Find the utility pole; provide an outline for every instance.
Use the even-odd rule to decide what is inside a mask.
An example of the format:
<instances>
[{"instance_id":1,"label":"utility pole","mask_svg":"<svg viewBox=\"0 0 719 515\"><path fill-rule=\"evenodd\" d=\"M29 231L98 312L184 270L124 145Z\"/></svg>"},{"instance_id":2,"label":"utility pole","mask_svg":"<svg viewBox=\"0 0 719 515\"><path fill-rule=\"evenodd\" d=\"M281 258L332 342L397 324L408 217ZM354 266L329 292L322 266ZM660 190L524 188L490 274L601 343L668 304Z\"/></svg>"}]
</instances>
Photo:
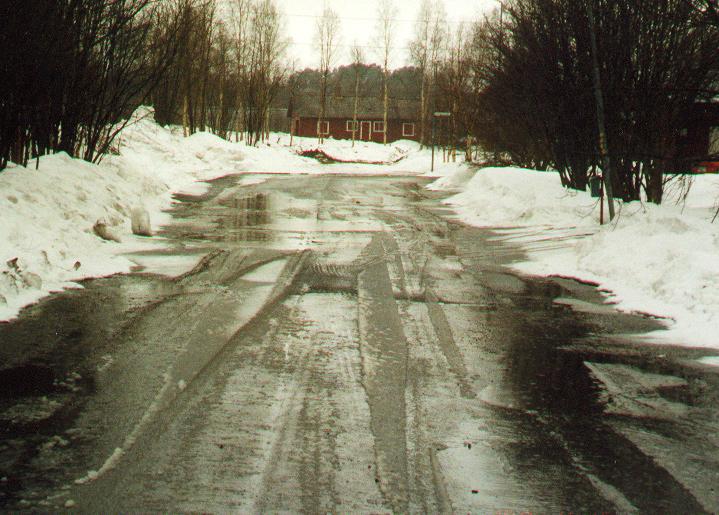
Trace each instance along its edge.
<instances>
[{"instance_id":1,"label":"utility pole","mask_svg":"<svg viewBox=\"0 0 719 515\"><path fill-rule=\"evenodd\" d=\"M604 103L598 57L595 22L593 8L593 0L587 0L587 14L590 27L590 40L592 57L594 92L595 94L597 118L599 137L599 148L602 161L604 183L607 196L609 216L610 221L614 220L615 213L613 197L611 165L611 159L608 148L605 119Z\"/></svg>"}]
</instances>

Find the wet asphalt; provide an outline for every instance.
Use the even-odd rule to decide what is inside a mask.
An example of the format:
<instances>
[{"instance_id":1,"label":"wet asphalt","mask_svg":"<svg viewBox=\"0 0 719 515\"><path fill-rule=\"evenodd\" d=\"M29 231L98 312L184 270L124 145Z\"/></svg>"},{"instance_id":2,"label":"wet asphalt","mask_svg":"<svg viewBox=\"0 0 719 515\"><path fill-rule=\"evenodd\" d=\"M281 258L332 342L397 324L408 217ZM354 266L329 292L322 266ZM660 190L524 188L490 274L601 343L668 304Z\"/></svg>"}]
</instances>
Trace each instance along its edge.
<instances>
[{"instance_id":1,"label":"wet asphalt","mask_svg":"<svg viewBox=\"0 0 719 515\"><path fill-rule=\"evenodd\" d=\"M276 175L260 183L241 175L215 180L205 196L177 196L172 212L174 223L162 229L163 248L129 256L139 264L135 273L86 281L83 289L60 293L24 310L18 320L0 327L0 510L107 512L130 511L272 512L710 513L719 511L719 372L696 361L708 351L647 344L640 335L663 326L652 316L616 313L593 286L562 278L529 278L511 272L507 265L523 258L522 249L489 230L468 227L456 221L418 177Z\"/></svg>"}]
</instances>

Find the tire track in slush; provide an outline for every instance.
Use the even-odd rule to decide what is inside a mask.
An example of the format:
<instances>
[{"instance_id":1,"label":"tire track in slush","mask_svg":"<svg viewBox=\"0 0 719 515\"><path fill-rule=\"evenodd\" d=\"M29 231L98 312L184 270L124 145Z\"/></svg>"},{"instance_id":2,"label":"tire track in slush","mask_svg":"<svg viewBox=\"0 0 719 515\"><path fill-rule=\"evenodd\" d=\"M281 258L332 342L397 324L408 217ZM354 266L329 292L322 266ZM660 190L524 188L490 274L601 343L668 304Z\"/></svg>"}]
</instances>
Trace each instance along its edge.
<instances>
[{"instance_id":1,"label":"tire track in slush","mask_svg":"<svg viewBox=\"0 0 719 515\"><path fill-rule=\"evenodd\" d=\"M409 495L406 430L407 411L405 397L407 382L408 347L397 305L394 297L386 260L372 258L358 277L358 323L359 327L363 385L367 394L370 412L370 427L374 440L378 483L384 497L394 512L407 512L409 507ZM371 257L383 257L382 235L375 235L363 253Z\"/></svg>"},{"instance_id":2,"label":"tire track in slush","mask_svg":"<svg viewBox=\"0 0 719 515\"><path fill-rule=\"evenodd\" d=\"M438 495L444 485L437 485L436 481L443 476L434 473L431 461L431 454L434 450L427 429L427 414L424 396L428 374L427 363L414 353L415 346L411 346L408 353L408 385L405 392L407 408L407 442L409 497L409 508L410 512L431 513L452 513L444 508L448 503ZM391 280L396 281L396 287L393 283L393 290L401 296L397 303L408 341L414 342L412 334L418 330L417 321L412 312L410 299L419 297L420 288L419 281L423 276L417 272L422 269L417 260L413 259L414 254L403 251L402 248L417 250L416 245L412 243L408 245L403 237L408 236L411 243L415 234L406 235L400 226L394 228L394 233L382 233L382 243L388 258L393 256L394 260L388 259L388 268ZM425 249L420 243L419 253L420 257ZM405 258L409 268L405 267Z\"/></svg>"},{"instance_id":3,"label":"tire track in slush","mask_svg":"<svg viewBox=\"0 0 719 515\"><path fill-rule=\"evenodd\" d=\"M293 372L281 379L270 424L271 432L267 451L253 495L255 501L249 511L256 513L283 511L310 513L334 512L340 506L349 511L374 511L375 507L385 509L377 486L368 467L372 462L369 428L366 399L359 382L359 340L356 327L354 297L341 294L306 293L294 298L292 319L302 322L302 327L292 332L291 327L282 327L266 359L274 360L269 354L276 354L290 340Z\"/></svg>"},{"instance_id":4,"label":"tire track in slush","mask_svg":"<svg viewBox=\"0 0 719 515\"><path fill-rule=\"evenodd\" d=\"M426 427L428 414L423 400L428 376L427 364L407 349L407 376L405 390L405 403L407 459L408 508L411 512L438 513L452 513L453 509L439 461L436 456L436 446ZM396 238L402 239L403 233L396 231L392 233L386 232L376 235L382 247L390 282L389 287L404 300L396 303L403 326L409 322L409 329L418 324L410 309L409 299L413 295L421 296L429 314L429 325L424 328L433 335L426 338L427 342L437 340L439 348L456 380L463 397L472 398L472 393L466 378L466 370L461 353L453 340L448 321L434 292L422 295L427 277L426 271L425 244L420 243L417 254L408 255L410 268L408 273L404 265L404 255ZM410 294L410 281L414 284ZM415 238L412 232L410 240Z\"/></svg>"}]
</instances>

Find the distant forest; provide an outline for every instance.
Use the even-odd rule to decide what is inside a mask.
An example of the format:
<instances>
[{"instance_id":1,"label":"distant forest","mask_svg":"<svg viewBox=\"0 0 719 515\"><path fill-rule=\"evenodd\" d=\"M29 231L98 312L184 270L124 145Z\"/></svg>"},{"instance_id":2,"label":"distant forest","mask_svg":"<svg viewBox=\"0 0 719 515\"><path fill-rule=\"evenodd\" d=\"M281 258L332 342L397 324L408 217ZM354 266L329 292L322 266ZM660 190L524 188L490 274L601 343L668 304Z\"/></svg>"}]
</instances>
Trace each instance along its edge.
<instances>
[{"instance_id":1,"label":"distant forest","mask_svg":"<svg viewBox=\"0 0 719 515\"><path fill-rule=\"evenodd\" d=\"M291 96L318 95L321 85L321 74L319 70L309 68L292 74L280 90L272 106L279 108L285 108L289 105ZM416 67L404 67L391 72L388 84L390 98L418 100L420 96L421 73ZM351 64L337 68L331 72L328 78L328 97L353 97L355 84L354 68ZM359 97L382 97L382 69L379 65L371 64L361 64L359 68L360 82Z\"/></svg>"}]
</instances>

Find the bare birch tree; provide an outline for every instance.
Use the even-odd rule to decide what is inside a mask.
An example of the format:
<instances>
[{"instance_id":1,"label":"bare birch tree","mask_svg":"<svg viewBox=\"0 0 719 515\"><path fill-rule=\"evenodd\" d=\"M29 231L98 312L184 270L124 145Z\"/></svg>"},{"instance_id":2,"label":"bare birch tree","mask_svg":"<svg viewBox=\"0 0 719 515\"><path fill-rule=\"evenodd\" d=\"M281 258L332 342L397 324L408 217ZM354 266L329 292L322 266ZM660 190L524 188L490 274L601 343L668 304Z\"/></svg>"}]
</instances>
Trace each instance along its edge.
<instances>
[{"instance_id":1,"label":"bare birch tree","mask_svg":"<svg viewBox=\"0 0 719 515\"><path fill-rule=\"evenodd\" d=\"M425 132L428 106L428 86L429 78L428 74L429 68L429 56L431 40L432 26L432 4L430 0L422 0L416 20L415 25L415 38L410 44L409 48L411 61L418 69L421 78L420 93L420 110L419 114L420 130L420 145L423 146L426 140L426 136Z\"/></svg>"},{"instance_id":2,"label":"bare birch tree","mask_svg":"<svg viewBox=\"0 0 719 515\"><path fill-rule=\"evenodd\" d=\"M340 25L340 21L337 13L326 4L325 5L322 15L317 21L316 30L317 45L320 53L320 71L321 75L320 96L320 110L317 123L317 132L319 143L322 143L324 134L321 129L326 113L328 77L333 63L335 59L338 43Z\"/></svg>"},{"instance_id":3,"label":"bare birch tree","mask_svg":"<svg viewBox=\"0 0 719 515\"><path fill-rule=\"evenodd\" d=\"M387 140L388 116L389 102L388 88L389 76L389 68L394 40L395 19L397 11L392 0L379 0L378 7L378 22L377 29L378 37L380 41L379 52L382 63L383 75L383 142L386 146Z\"/></svg>"},{"instance_id":4,"label":"bare birch tree","mask_svg":"<svg viewBox=\"0 0 719 515\"><path fill-rule=\"evenodd\" d=\"M466 151L467 160L471 160L471 144L472 136L469 132L470 122L467 118L469 113L466 100L470 89L469 81L470 77L470 68L468 64L467 34L464 24L459 24L455 31L450 34L447 47L446 58L443 64L438 85L443 95L451 113L450 123L452 144L450 153L452 160L456 161L456 152L455 143L458 139L460 127L466 131L467 146Z\"/></svg>"},{"instance_id":5,"label":"bare birch tree","mask_svg":"<svg viewBox=\"0 0 719 515\"><path fill-rule=\"evenodd\" d=\"M430 37L428 62L430 69L430 75L429 92L430 98L436 96L436 86L440 67L442 62L446 60L446 42L449 32L446 16L446 12L443 3L437 2L434 7Z\"/></svg>"},{"instance_id":6,"label":"bare birch tree","mask_svg":"<svg viewBox=\"0 0 719 515\"><path fill-rule=\"evenodd\" d=\"M233 29L234 45L235 46L234 55L236 66L236 75L239 86L239 93L236 105L236 111L234 127L236 141L243 139L245 126L244 127L246 108L245 102L248 84L247 80L248 76L247 66L249 51L249 27L251 0L233 0L231 7L232 18L234 25Z\"/></svg>"},{"instance_id":7,"label":"bare birch tree","mask_svg":"<svg viewBox=\"0 0 719 515\"><path fill-rule=\"evenodd\" d=\"M358 126L357 114L358 114L359 89L360 85L360 77L361 69L364 63L364 55L361 47L356 42L350 51L352 62L352 66L354 74L354 98L353 111L352 134L352 146L354 147L356 138L356 134Z\"/></svg>"},{"instance_id":8,"label":"bare birch tree","mask_svg":"<svg viewBox=\"0 0 719 515\"><path fill-rule=\"evenodd\" d=\"M283 60L287 46L287 40L282 35L282 22L281 17L274 0L255 0L251 5L248 43L249 49L247 86L245 90L245 126L248 134L247 143L252 146L265 137L266 133L264 130L271 103L288 71Z\"/></svg>"},{"instance_id":9,"label":"bare birch tree","mask_svg":"<svg viewBox=\"0 0 719 515\"><path fill-rule=\"evenodd\" d=\"M417 67L420 75L420 110L419 114L420 126L420 145L426 145L429 139L428 127L430 104L435 108L437 101L435 97L436 84L440 65L445 61L445 49L448 32L443 0L423 0L415 21L415 34L409 48L411 62Z\"/></svg>"}]
</instances>

